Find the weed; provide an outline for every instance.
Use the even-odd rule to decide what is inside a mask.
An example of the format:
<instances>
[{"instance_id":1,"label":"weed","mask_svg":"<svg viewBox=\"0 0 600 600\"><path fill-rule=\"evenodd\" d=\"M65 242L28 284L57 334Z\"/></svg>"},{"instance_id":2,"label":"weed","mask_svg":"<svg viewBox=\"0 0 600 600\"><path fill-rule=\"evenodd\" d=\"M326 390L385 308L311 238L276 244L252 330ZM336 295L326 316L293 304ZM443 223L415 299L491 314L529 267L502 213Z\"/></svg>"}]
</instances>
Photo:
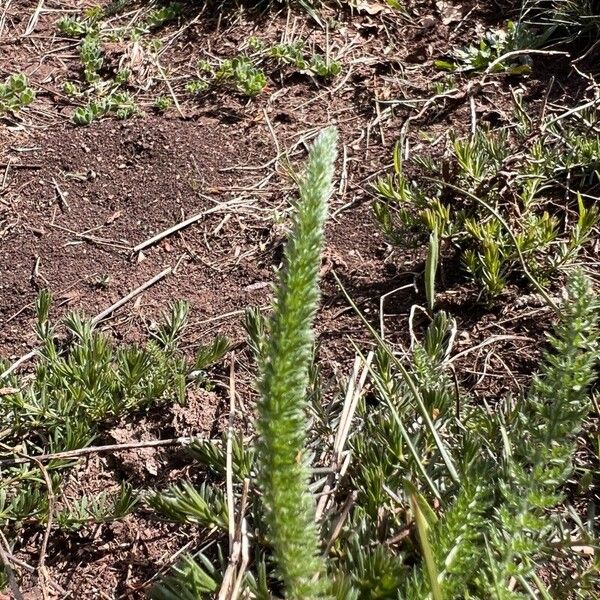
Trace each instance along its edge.
<instances>
[{"instance_id":1,"label":"weed","mask_svg":"<svg viewBox=\"0 0 600 600\"><path fill-rule=\"evenodd\" d=\"M90 124L95 120L109 113L113 114L119 119L126 119L131 117L136 114L137 108L134 99L129 93L125 92L114 91L105 96L93 101L82 107L76 108L73 115L73 122L77 125L85 126Z\"/></svg>"},{"instance_id":2,"label":"weed","mask_svg":"<svg viewBox=\"0 0 600 600\"><path fill-rule=\"evenodd\" d=\"M0 114L10 112L14 113L31 104L35 98L35 93L33 89L28 86L27 77L23 74L13 74L8 77L4 83L0 83Z\"/></svg>"},{"instance_id":3,"label":"weed","mask_svg":"<svg viewBox=\"0 0 600 600\"><path fill-rule=\"evenodd\" d=\"M2 446L3 458L13 455L16 448L19 456L60 452L89 446L107 422L161 403L185 403L187 383L193 372L197 381L198 365L186 363L178 347L178 341L187 322L188 306L184 303L175 303L165 315L154 339L142 347L136 346L115 348L105 335L94 331L90 321L76 314L69 315L63 322L72 340L67 347L61 349L54 337L55 328L48 320L50 297L45 291L38 297L36 330L41 348L33 377L10 376L2 382L4 391L0 413L5 427ZM0 517L3 527L25 520L42 523L47 519L48 501L40 471L36 463L25 463L4 467L0 484ZM117 493L83 497L66 505L56 515L56 524L67 529L79 528L89 522L98 522L119 518L130 512L137 503L137 495L129 486L124 486ZM48 463L47 469L51 479L54 496L60 501L63 476L74 461L56 459ZM227 349L227 344L220 338L218 345L200 350L198 360L201 369L207 368L211 360L218 360Z\"/></svg>"},{"instance_id":4,"label":"weed","mask_svg":"<svg viewBox=\"0 0 600 600\"><path fill-rule=\"evenodd\" d=\"M172 98L168 96L161 95L156 98L153 105L158 111L164 111L169 109L172 105Z\"/></svg>"},{"instance_id":5,"label":"weed","mask_svg":"<svg viewBox=\"0 0 600 600\"><path fill-rule=\"evenodd\" d=\"M182 14L183 8L183 4L176 2L171 3L160 7L149 12L145 19L145 26L149 29L153 29L158 28L167 23L176 20Z\"/></svg>"},{"instance_id":6,"label":"weed","mask_svg":"<svg viewBox=\"0 0 600 600\"><path fill-rule=\"evenodd\" d=\"M304 43L300 41L290 43L283 43L277 44L267 50L266 55L275 59L280 63L293 66L301 72L325 78L334 77L338 75L341 71L341 64L337 61L332 61L328 58L316 53L312 53L307 59L304 47Z\"/></svg>"},{"instance_id":7,"label":"weed","mask_svg":"<svg viewBox=\"0 0 600 600\"><path fill-rule=\"evenodd\" d=\"M99 72L103 64L103 59L100 39L97 34L88 34L84 38L79 51L85 79L89 83L93 83L99 79Z\"/></svg>"},{"instance_id":8,"label":"weed","mask_svg":"<svg viewBox=\"0 0 600 600\"><path fill-rule=\"evenodd\" d=\"M577 214L576 226L560 228L564 219L546 203L550 193L560 193L567 180L575 198L577 190L590 192L597 184L598 157L597 136L589 136L590 129L575 119L564 118L555 123L549 118L541 138L531 137L529 125L510 137L507 129L491 131L480 128L472 137L452 140L441 166L415 156L412 161L426 177L420 184L407 178L397 149L393 176L378 180L375 186L379 199L375 204L375 215L385 233L396 243L407 243L406 229L412 233L415 242L420 243L433 231L457 247L465 270L482 288L489 302L503 292L508 281L520 272L529 272L543 281L558 269L573 264L600 220L600 213L594 205L587 207L580 196L574 208ZM460 189L466 192L460 201Z\"/></svg>"},{"instance_id":9,"label":"weed","mask_svg":"<svg viewBox=\"0 0 600 600\"><path fill-rule=\"evenodd\" d=\"M518 24L510 21L503 30L498 30L486 33L485 37L476 45L470 45L454 52L452 61L442 60L436 60L435 64L438 68L454 72L485 71L493 64L492 72L507 72L511 74L521 74L530 72L531 64L528 55L520 55L517 60L509 57L505 60L499 60L504 55L512 51L527 48L533 48L532 40L526 29Z\"/></svg>"},{"instance_id":10,"label":"weed","mask_svg":"<svg viewBox=\"0 0 600 600\"><path fill-rule=\"evenodd\" d=\"M58 30L66 36L74 38L83 37L93 31L92 27L82 20L70 17L63 17L56 23Z\"/></svg>"},{"instance_id":11,"label":"weed","mask_svg":"<svg viewBox=\"0 0 600 600\"><path fill-rule=\"evenodd\" d=\"M200 79L194 79L187 82L185 86L185 91L190 94L195 95L203 92L209 89L210 85L206 80Z\"/></svg>"},{"instance_id":12,"label":"weed","mask_svg":"<svg viewBox=\"0 0 600 600\"><path fill-rule=\"evenodd\" d=\"M524 0L519 21L525 27L537 33L539 45L562 44L578 49L587 50L600 38L600 24L598 4L595 0Z\"/></svg>"},{"instance_id":13,"label":"weed","mask_svg":"<svg viewBox=\"0 0 600 600\"><path fill-rule=\"evenodd\" d=\"M225 59L214 72L215 81L218 83L225 83L234 87L238 92L250 97L254 97L260 94L266 86L267 82L265 74L260 68L257 68L249 58L243 56L239 56L232 59Z\"/></svg>"}]
</instances>

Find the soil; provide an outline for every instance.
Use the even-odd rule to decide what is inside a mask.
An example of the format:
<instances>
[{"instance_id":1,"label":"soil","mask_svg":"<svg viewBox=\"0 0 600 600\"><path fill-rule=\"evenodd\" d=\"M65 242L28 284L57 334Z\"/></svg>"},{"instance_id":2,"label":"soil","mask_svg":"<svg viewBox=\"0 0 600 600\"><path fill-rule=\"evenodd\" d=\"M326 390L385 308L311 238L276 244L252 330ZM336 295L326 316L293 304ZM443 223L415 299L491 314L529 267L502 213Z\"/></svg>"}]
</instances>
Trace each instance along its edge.
<instances>
[{"instance_id":1,"label":"soil","mask_svg":"<svg viewBox=\"0 0 600 600\"><path fill-rule=\"evenodd\" d=\"M505 21L512 11L508 3L409 1L409 16L400 18L385 3L361 2L358 10L323 9L335 27L327 33L300 10L283 10L257 14L239 9L199 12L191 2L182 18L156 32L166 48L159 59L180 105L159 114L152 106L155 96L171 94L147 53L134 61L127 43L109 45L103 72L108 77L122 60L131 66L135 83L130 86L143 113L122 122L109 116L82 128L69 122L75 103L61 91L65 80L82 80L76 42L60 36L54 23L63 15L80 14L90 1L46 0L31 33L24 35L38 1L14 0L0 10L0 77L23 71L39 94L33 105L17 115L4 115L0 126L0 355L10 363L34 347L35 298L43 287L53 292L53 320L74 309L94 316L169 266L173 271L105 319L100 326L119 342L141 341L169 303L179 298L190 302L192 319L183 343L188 352L222 332L238 346L239 395L249 407L252 403L251 366L244 350L243 311L249 306L268 307L294 189L282 151L295 169L300 168L309 141L321 127L334 122L340 129L339 179L331 205L323 272L323 297L317 325L319 356L327 375L350 372L354 353L349 337L364 349L373 343L370 334L348 306L333 274L377 329L383 301L385 337L394 343L410 345L408 316L411 305L422 303L423 248L406 249L389 246L372 216L370 183L387 168L402 127L424 104L409 101L433 96L432 83L445 79L432 61ZM50 579L76 598L141 598L184 548L198 548L205 533L192 527L164 524L141 512L120 521L53 536L46 561ZM455 370L465 376L459 383L474 394L498 395L525 385L536 366L550 316L527 291L513 286L494 309L483 309L467 279L449 270L441 279L438 302L458 319ZM206 55L228 58L253 34L268 43L298 36L322 52L328 50L342 62L343 74L329 83L286 70L271 72L267 92L251 102L225 89L194 98L184 91L185 80L195 73L195 63ZM214 370L215 391L191 397L187 409L175 407L138 416L108 428L99 442L113 443L199 434L214 436L221 432L228 411L225 368ZM126 480L149 489L159 489L194 469L180 450L146 448L113 456L95 456L83 461L72 475L72 495L114 488ZM478 119L503 120L510 112L512 80L503 76L478 89L469 79L457 79L461 91L440 110L427 111L410 125L409 140L414 152L449 128L468 132L474 107ZM539 106L544 100L552 66L538 62L528 82L529 102ZM16 553L22 560L35 565L44 531L33 528ZM201 212L196 222L136 253L133 247ZM24 589L27 598L42 597L38 582L31 577ZM134 2L126 9L132 17L142 6ZM406 99L386 113L390 100ZM498 336L492 345L479 347L489 336Z\"/></svg>"}]
</instances>

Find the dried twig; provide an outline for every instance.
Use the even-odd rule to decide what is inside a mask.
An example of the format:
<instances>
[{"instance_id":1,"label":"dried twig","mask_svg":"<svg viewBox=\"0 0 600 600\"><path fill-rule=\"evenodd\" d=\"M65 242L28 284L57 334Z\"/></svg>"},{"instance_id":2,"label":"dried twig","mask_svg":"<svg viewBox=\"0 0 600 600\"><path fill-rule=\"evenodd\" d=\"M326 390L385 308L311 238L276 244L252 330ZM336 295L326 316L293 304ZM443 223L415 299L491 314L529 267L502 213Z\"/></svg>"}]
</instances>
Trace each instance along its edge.
<instances>
[{"instance_id":1,"label":"dried twig","mask_svg":"<svg viewBox=\"0 0 600 600\"><path fill-rule=\"evenodd\" d=\"M6 550L4 547L4 543L0 544L0 559L3 563L5 572L7 576L10 589L14 600L24 600L24 597L20 590L17 580L7 555L10 550L7 544ZM5 540L4 536L2 536L4 542Z\"/></svg>"},{"instance_id":2,"label":"dried twig","mask_svg":"<svg viewBox=\"0 0 600 600\"><path fill-rule=\"evenodd\" d=\"M328 476L316 509L315 520L320 520L330 499L336 477L343 468L347 468L347 462L344 466L343 456L343 452L346 441L350 431L350 426L365 384L367 375L375 353L371 351L364 360L364 364L362 374L360 371L361 357L357 355L354 365L353 372L347 387L344 403L333 447L333 465L334 471Z\"/></svg>"},{"instance_id":3,"label":"dried twig","mask_svg":"<svg viewBox=\"0 0 600 600\"><path fill-rule=\"evenodd\" d=\"M220 203L213 207L197 214L159 233L134 247L132 252L137 253L176 232L195 223L206 216L220 211L226 208L231 208L239 204L239 200L232 200L232 201Z\"/></svg>"},{"instance_id":4,"label":"dried twig","mask_svg":"<svg viewBox=\"0 0 600 600\"><path fill-rule=\"evenodd\" d=\"M152 278L131 292L91 319L92 326L98 325L97 324L115 311L136 296L172 272L172 268L168 267ZM38 352L37 348L22 356L3 372L0 376L0 381L18 369L21 365L35 357Z\"/></svg>"},{"instance_id":5,"label":"dried twig","mask_svg":"<svg viewBox=\"0 0 600 600\"><path fill-rule=\"evenodd\" d=\"M168 267L152 278L144 283L134 290L97 315L92 320L92 325L96 325L119 308L138 295L168 275L172 272L172 267Z\"/></svg>"},{"instance_id":6,"label":"dried twig","mask_svg":"<svg viewBox=\"0 0 600 600\"><path fill-rule=\"evenodd\" d=\"M196 435L191 437L182 437L159 440L151 440L118 444L113 444L98 446L93 446L67 451L30 456L0 461L0 467L21 464L31 461L69 460L97 453L119 451L152 447L161 447L177 445L186 445L199 438Z\"/></svg>"}]
</instances>

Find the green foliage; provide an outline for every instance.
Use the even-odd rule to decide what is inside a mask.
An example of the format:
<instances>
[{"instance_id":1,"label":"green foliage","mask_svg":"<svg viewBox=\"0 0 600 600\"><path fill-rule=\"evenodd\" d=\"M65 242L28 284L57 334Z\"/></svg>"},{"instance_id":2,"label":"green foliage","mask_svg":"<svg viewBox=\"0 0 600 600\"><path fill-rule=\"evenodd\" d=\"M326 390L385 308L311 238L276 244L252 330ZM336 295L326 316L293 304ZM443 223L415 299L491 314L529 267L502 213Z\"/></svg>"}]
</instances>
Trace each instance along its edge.
<instances>
[{"instance_id":1,"label":"green foliage","mask_svg":"<svg viewBox=\"0 0 600 600\"><path fill-rule=\"evenodd\" d=\"M172 107L173 102L171 98L167 96L161 95L156 98L154 102L154 107L159 111L165 111Z\"/></svg>"},{"instance_id":2,"label":"green foliage","mask_svg":"<svg viewBox=\"0 0 600 600\"><path fill-rule=\"evenodd\" d=\"M83 14L83 18L67 16L63 17L56 22L56 26L60 32L69 37L78 38L90 35L93 36L97 33L99 22L105 15L99 6L87 8Z\"/></svg>"},{"instance_id":3,"label":"green foliage","mask_svg":"<svg viewBox=\"0 0 600 600\"><path fill-rule=\"evenodd\" d=\"M83 68L85 80L89 83L97 81L99 77L98 73L102 67L103 63L103 59L101 45L99 37L95 34L89 34L85 36L80 47L80 58Z\"/></svg>"},{"instance_id":4,"label":"green foliage","mask_svg":"<svg viewBox=\"0 0 600 600\"><path fill-rule=\"evenodd\" d=\"M152 10L147 15L145 21L146 27L150 29L157 28L169 22L176 20L181 14L183 10L183 5L179 2L173 2Z\"/></svg>"},{"instance_id":5,"label":"green foliage","mask_svg":"<svg viewBox=\"0 0 600 600\"><path fill-rule=\"evenodd\" d=\"M2 83L0 83L0 115L9 112L15 113L19 111L23 108L31 104L35 98L35 93L33 89L28 86L27 77L23 74L12 74Z\"/></svg>"},{"instance_id":6,"label":"green foliage","mask_svg":"<svg viewBox=\"0 0 600 600\"><path fill-rule=\"evenodd\" d=\"M107 114L113 114L119 119L126 119L136 114L138 109L132 96L127 92L121 92L115 91L106 96L97 99L92 101L86 105L75 109L72 119L75 124L85 126L90 125L93 121L98 119Z\"/></svg>"},{"instance_id":7,"label":"green foliage","mask_svg":"<svg viewBox=\"0 0 600 600\"><path fill-rule=\"evenodd\" d=\"M231 59L225 59L215 71L214 75L216 83L225 83L232 86L236 91L249 97L254 97L260 94L267 84L266 76L262 70L256 67L249 58L243 56L239 56Z\"/></svg>"},{"instance_id":8,"label":"green foliage","mask_svg":"<svg viewBox=\"0 0 600 600\"><path fill-rule=\"evenodd\" d=\"M520 124L512 134L506 129L479 128L471 137L454 139L447 147L444 160L438 164L415 155L411 161L420 170L415 179L408 179L397 146L393 174L375 183L378 199L374 206L375 217L390 240L398 244L422 244L433 233L456 246L465 271L481 287L488 302L503 293L509 281L518 281L526 271L544 282L559 269L564 269L576 262L583 248L590 240L600 220L598 208L583 200L584 191L588 196L598 187L599 137L591 134L590 126L597 121L597 113L581 110L582 117L547 118L539 134L531 131L530 120L523 118L523 108L516 99ZM431 268L439 244L429 244L427 294L431 291ZM577 199L557 210L557 197L564 198L563 189L567 184L571 191L566 200ZM577 216L575 223L565 222L564 211L575 211Z\"/></svg>"},{"instance_id":9,"label":"green foliage","mask_svg":"<svg viewBox=\"0 0 600 600\"><path fill-rule=\"evenodd\" d=\"M585 277L578 271L572 278L550 346L528 392L519 397L504 397L492 412L487 404L456 389L446 364L456 324L443 313L437 313L410 355L401 361L381 339L370 374L372 389L368 403L360 399L349 442L352 460L322 523L322 539L329 542L325 560L330 586L322 591L339 600L366 598L393 600L399 598L518 599L541 585L536 572L547 567L559 551L567 562L575 557L567 541L560 549L553 540L562 539L568 526L556 505L563 501L561 487L573 474L574 445L592 406L588 395L600 357L600 306ZM234 497L239 500L242 479L256 480L261 491L246 512L253 558L240 589L259 598L282 597L278 574L268 556L277 554L269 512L269 493L263 482L265 465L272 470L282 464L264 460L265 438L277 432L283 448L275 451L286 457L292 444L278 426L279 413L269 412L269 428L256 424L262 436L253 443L258 451L253 462L246 460L248 445L236 436L233 453ZM227 544L224 534L217 546L217 559L210 561L204 554L188 560L155 591L155 598L202 597L220 587ZM339 400L334 396L329 407L320 407L321 397L314 401L312 433L292 437L303 437L304 452L297 453L300 469L305 456L330 453L332 432L339 426ZM198 442L192 451L215 475L225 478L225 439L219 443ZM258 353L264 369L272 356L276 315L265 332L264 353ZM581 576L572 589L589 590L595 585L588 566L582 566ZM301 491L284 518L298 519L303 508ZM286 470L279 488L280 499L291 486L295 467ZM216 524L215 508L199 519L203 525ZM302 573L323 576L323 562ZM451 454L451 463L457 465L458 477L452 473L445 453ZM324 482L315 478L312 488L317 496ZM191 493L210 496L203 487ZM550 593L563 582L550 582ZM315 592L304 592L302 598L315 597ZM423 408L434 419L423 419ZM295 597L286 584L286 597ZM261 405L259 418L264 420L265 410Z\"/></svg>"},{"instance_id":10,"label":"green foliage","mask_svg":"<svg viewBox=\"0 0 600 600\"><path fill-rule=\"evenodd\" d=\"M198 600L208 594L213 594L217 591L219 586L220 574L208 558L200 555L201 564L191 557L185 557L179 565L174 568L172 575L166 578L156 587L152 591L150 595L154 600Z\"/></svg>"},{"instance_id":11,"label":"green foliage","mask_svg":"<svg viewBox=\"0 0 600 600\"><path fill-rule=\"evenodd\" d=\"M138 504L138 496L128 484L123 484L117 493L102 492L95 496L89 496L85 495L56 513L55 519L57 524L61 529L70 530L77 530L87 524L107 522L120 519L131 513Z\"/></svg>"},{"instance_id":12,"label":"green foliage","mask_svg":"<svg viewBox=\"0 0 600 600\"><path fill-rule=\"evenodd\" d=\"M224 86L230 88L243 95L251 98L259 95L266 88L268 83L265 69L274 62L279 66L285 65L294 67L301 73L323 78L331 78L341 73L341 66L339 62L317 53L307 54L304 49L304 43L300 41L289 43L280 43L268 48L259 38L251 37L245 42L243 49L250 54L240 54L232 58L224 59L215 64L205 60L197 62L198 77L189 80L185 86L186 93L195 95L208 90L216 86Z\"/></svg>"},{"instance_id":13,"label":"green foliage","mask_svg":"<svg viewBox=\"0 0 600 600\"><path fill-rule=\"evenodd\" d=\"M227 530L227 507L223 493L209 485L203 484L198 488L187 482L180 485L173 486L166 491L148 496L146 500L149 506L153 508L168 519L175 522L198 524L207 528L216 527Z\"/></svg>"},{"instance_id":14,"label":"green foliage","mask_svg":"<svg viewBox=\"0 0 600 600\"><path fill-rule=\"evenodd\" d=\"M46 291L38 296L36 332L41 346L33 376L20 378L10 374L2 383L3 393L0 417L4 425L2 458L9 462L3 467L0 482L0 520L4 525L21 521L44 522L48 509L48 490L37 463L25 461L21 464L10 459L14 448L19 454L33 455L74 450L90 445L107 421L162 403L184 403L186 398L186 382L196 366L186 362L177 344L186 323L187 304L175 303L165 315L155 335L157 341L150 341L144 346L115 347L104 334L96 332L88 319L74 313L65 317L64 326L71 340L68 345L60 346L54 337L55 329L48 318L52 298ZM132 511L137 502L137 494L126 484L115 494L102 494L72 499L55 514L57 526L76 529L90 522L99 522L120 518ZM60 502L64 473L74 464L72 459L54 459L47 464L54 495ZM200 353L201 362L206 366L206 350ZM218 345L221 349L224 343L221 338Z\"/></svg>"},{"instance_id":15,"label":"green foliage","mask_svg":"<svg viewBox=\"0 0 600 600\"><path fill-rule=\"evenodd\" d=\"M103 29L103 20L108 14L97 7L85 11L83 19L65 17L57 22L58 29L70 37L82 38L78 48L83 74L82 86L70 80L63 83L63 90L67 95L86 102L74 109L72 119L74 124L82 126L90 125L94 121L110 113L119 119L127 119L139 113L134 98L126 89L131 73L128 68L120 69L115 72L113 77L108 77L103 73L104 61L103 42L114 39L114 31Z\"/></svg>"},{"instance_id":16,"label":"green foliage","mask_svg":"<svg viewBox=\"0 0 600 600\"><path fill-rule=\"evenodd\" d=\"M301 72L325 78L337 76L341 71L341 64L337 61L331 61L329 58L317 53L311 53L307 59L303 41L297 41L292 43L283 43L277 44L267 50L266 55L275 59L280 63L293 66Z\"/></svg>"},{"instance_id":17,"label":"green foliage","mask_svg":"<svg viewBox=\"0 0 600 600\"><path fill-rule=\"evenodd\" d=\"M322 561L317 558L318 542L314 518L314 500L308 492L308 472L304 450L306 431L306 392L312 345L312 324L319 297L317 281L323 238L323 229L327 208L326 202L331 190L335 156L336 132L331 128L322 133L312 148L305 174L300 183L300 197L289 242L285 249L285 265L279 280L273 316L269 322L263 360L260 365L259 387L261 396L258 406L259 417L257 422L259 478L263 504L277 564L290 599L315 598L323 593L323 581L317 578L322 572Z\"/></svg>"},{"instance_id":18,"label":"green foliage","mask_svg":"<svg viewBox=\"0 0 600 600\"><path fill-rule=\"evenodd\" d=\"M530 72L530 58L525 54L516 57L509 57L505 60L498 60L503 56L512 51L535 47L531 35L526 28L509 20L505 29L487 32L484 37L477 45L473 44L455 51L451 61L443 60L438 60L434 62L438 68L455 72L485 71L491 68L491 72L507 72L511 74L521 74Z\"/></svg>"},{"instance_id":19,"label":"green foliage","mask_svg":"<svg viewBox=\"0 0 600 600\"><path fill-rule=\"evenodd\" d=\"M524 26L537 33L541 44L546 45L560 43L585 50L591 47L600 37L600 23L598 6L596 0L523 0L520 21Z\"/></svg>"}]
</instances>

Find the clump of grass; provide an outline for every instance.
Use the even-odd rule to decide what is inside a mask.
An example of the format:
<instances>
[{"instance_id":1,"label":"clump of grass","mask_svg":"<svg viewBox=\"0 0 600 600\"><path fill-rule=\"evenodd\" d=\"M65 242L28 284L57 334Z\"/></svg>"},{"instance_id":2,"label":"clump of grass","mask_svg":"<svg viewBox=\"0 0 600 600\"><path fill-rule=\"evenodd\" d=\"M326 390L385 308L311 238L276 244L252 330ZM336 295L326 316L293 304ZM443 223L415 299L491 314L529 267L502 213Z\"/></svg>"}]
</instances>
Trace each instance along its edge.
<instances>
[{"instance_id":1,"label":"clump of grass","mask_svg":"<svg viewBox=\"0 0 600 600\"><path fill-rule=\"evenodd\" d=\"M593 46L600 38L600 10L595 0L524 0L522 4L520 19L521 24L538 35L538 44L547 46L557 44L571 47L580 51L585 51Z\"/></svg>"}]
</instances>

